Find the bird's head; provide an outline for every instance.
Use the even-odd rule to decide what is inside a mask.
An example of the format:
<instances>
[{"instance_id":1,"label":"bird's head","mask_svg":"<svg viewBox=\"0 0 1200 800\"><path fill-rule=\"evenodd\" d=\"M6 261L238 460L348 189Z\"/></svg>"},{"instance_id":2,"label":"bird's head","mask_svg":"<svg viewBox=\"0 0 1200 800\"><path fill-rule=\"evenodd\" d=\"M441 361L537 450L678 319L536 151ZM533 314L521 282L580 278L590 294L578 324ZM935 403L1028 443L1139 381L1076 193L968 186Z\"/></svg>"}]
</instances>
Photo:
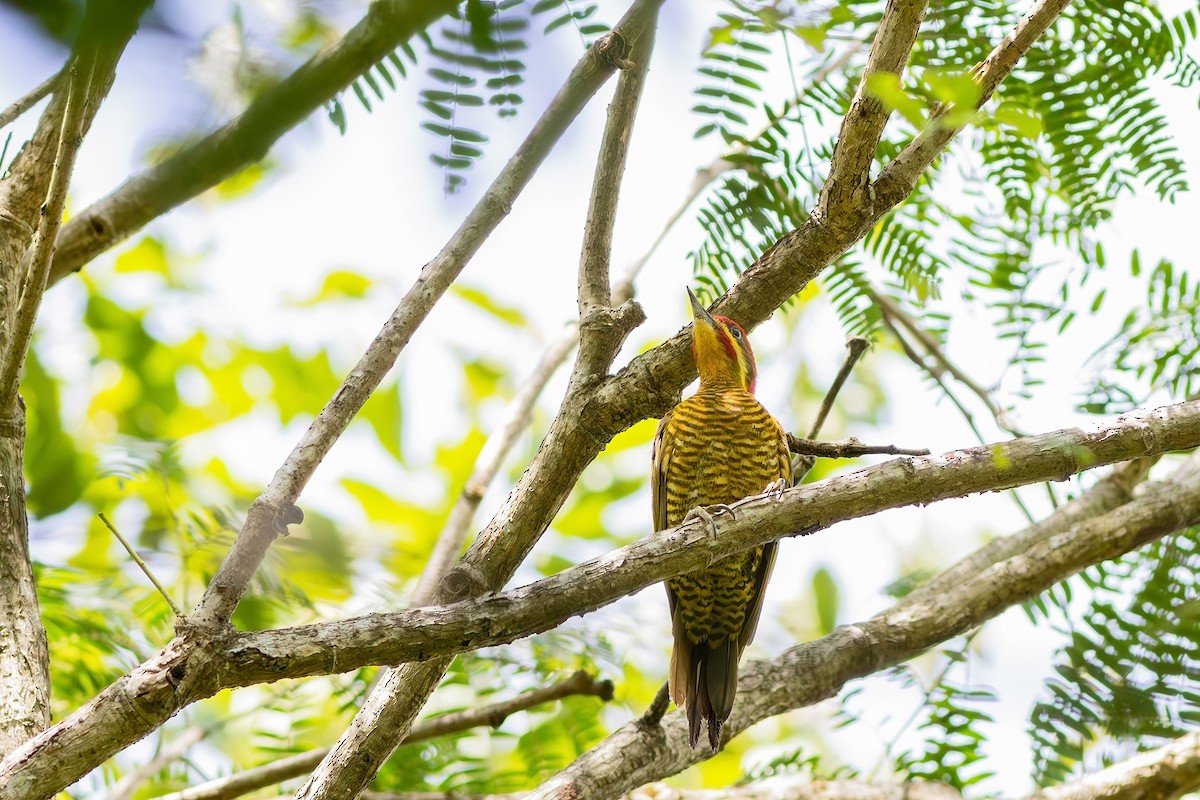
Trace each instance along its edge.
<instances>
[{"instance_id":1,"label":"bird's head","mask_svg":"<svg viewBox=\"0 0 1200 800\"><path fill-rule=\"evenodd\" d=\"M727 317L710 315L690 289L688 291L693 313L692 349L702 385L733 385L754 393L757 373L755 360L747 335L742 327Z\"/></svg>"}]
</instances>

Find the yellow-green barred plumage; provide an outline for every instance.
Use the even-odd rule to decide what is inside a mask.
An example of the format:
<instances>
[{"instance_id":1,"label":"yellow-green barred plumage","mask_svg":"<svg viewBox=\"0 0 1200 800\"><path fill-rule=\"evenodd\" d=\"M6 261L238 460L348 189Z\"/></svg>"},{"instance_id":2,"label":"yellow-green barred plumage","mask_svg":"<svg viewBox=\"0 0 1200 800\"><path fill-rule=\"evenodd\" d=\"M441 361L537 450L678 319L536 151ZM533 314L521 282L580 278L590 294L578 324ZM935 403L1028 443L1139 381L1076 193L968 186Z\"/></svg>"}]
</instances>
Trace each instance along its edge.
<instances>
[{"instance_id":1,"label":"yellow-green barred plumage","mask_svg":"<svg viewBox=\"0 0 1200 800\"><path fill-rule=\"evenodd\" d=\"M791 483L790 455L784 430L753 396L756 364L743 330L729 319L709 316L693 295L693 349L701 379L699 391L664 416L655 439L652 488L656 531L680 524L692 508L724 505L760 492L775 482ZM774 543L723 559L707 568L668 580L667 587L674 637L669 683L675 704L687 707L690 744L696 746L701 720L706 721L711 749L719 747L721 725L729 717L736 689L738 659L754 634L762 604L763 590L776 554Z\"/></svg>"}]
</instances>

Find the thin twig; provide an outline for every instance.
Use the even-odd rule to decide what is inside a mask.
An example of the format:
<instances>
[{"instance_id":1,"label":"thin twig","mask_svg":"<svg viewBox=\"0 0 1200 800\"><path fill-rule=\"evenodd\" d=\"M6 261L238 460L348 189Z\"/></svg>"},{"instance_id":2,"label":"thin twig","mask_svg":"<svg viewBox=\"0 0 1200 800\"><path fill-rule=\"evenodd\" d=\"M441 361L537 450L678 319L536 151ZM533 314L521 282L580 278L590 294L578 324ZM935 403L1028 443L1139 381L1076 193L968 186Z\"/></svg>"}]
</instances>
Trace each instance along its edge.
<instances>
[{"instance_id":1,"label":"thin twig","mask_svg":"<svg viewBox=\"0 0 1200 800\"><path fill-rule=\"evenodd\" d=\"M152 759L122 775L118 781L114 783L103 800L131 800L140 786L159 771L183 757L190 748L215 729L215 727L206 728L193 725L185 730L158 753Z\"/></svg>"},{"instance_id":2,"label":"thin twig","mask_svg":"<svg viewBox=\"0 0 1200 800\"><path fill-rule=\"evenodd\" d=\"M797 437L791 434L787 434L790 452L800 455L827 458L849 458L876 454L921 456L930 454L930 450L923 448L903 448L893 445L866 445L853 437L837 441L821 441Z\"/></svg>"},{"instance_id":3,"label":"thin twig","mask_svg":"<svg viewBox=\"0 0 1200 800\"><path fill-rule=\"evenodd\" d=\"M570 696L595 696L606 702L611 701L614 689L611 681L599 679L581 669L569 677L550 686L525 692L507 700L478 708L431 718L415 724L400 746L412 744L483 726L497 728L512 714L531 709ZM228 800L311 772L330 753L331 747L323 747L283 758L161 797L157 800Z\"/></svg>"},{"instance_id":4,"label":"thin twig","mask_svg":"<svg viewBox=\"0 0 1200 800\"><path fill-rule=\"evenodd\" d=\"M110 521L104 513L100 512L98 516L101 521L113 534L126 550L137 565L143 572L167 603L176 617L183 617L183 612L166 589L155 576L141 557L129 542Z\"/></svg>"},{"instance_id":5,"label":"thin twig","mask_svg":"<svg viewBox=\"0 0 1200 800\"><path fill-rule=\"evenodd\" d=\"M813 441L819 433L841 389L855 365L868 348L870 343L865 337L854 336L846 340L847 352L836 376L828 389L810 429L808 439ZM794 482L799 483L803 477L815 465L815 458L812 453L799 456L792 461ZM793 440L799 442L798 438L788 434L790 448Z\"/></svg>"},{"instance_id":6,"label":"thin twig","mask_svg":"<svg viewBox=\"0 0 1200 800\"><path fill-rule=\"evenodd\" d=\"M991 392L981 386L950 360L935 337L893 301L884 295L871 291L869 295L884 317L893 320L910 332L939 366L980 399L1001 429L1017 437L1028 435L1012 424L1009 416L993 398Z\"/></svg>"},{"instance_id":7,"label":"thin twig","mask_svg":"<svg viewBox=\"0 0 1200 800\"><path fill-rule=\"evenodd\" d=\"M841 389L857 362L870 346L870 340L864 337L854 336L847 339L846 344L847 352L840 368L825 396L810 429L808 439L815 439L818 435L825 422L835 400Z\"/></svg>"},{"instance_id":8,"label":"thin twig","mask_svg":"<svg viewBox=\"0 0 1200 800\"><path fill-rule=\"evenodd\" d=\"M1016 435L1005 423L1005 418L987 392L972 381L947 358L934 338L888 298L869 289L869 295L880 310L883 321L910 360L934 380L956 408L980 444L988 442L974 421L974 416L947 384L942 373L948 373L980 398L984 403L1000 428ZM921 343L941 368L936 368L928 363L915 349L901 330L901 326ZM1015 489L1008 493L1030 525L1035 522L1035 516ZM1053 508L1058 506L1053 491L1049 490Z\"/></svg>"},{"instance_id":9,"label":"thin twig","mask_svg":"<svg viewBox=\"0 0 1200 800\"><path fill-rule=\"evenodd\" d=\"M6 127L39 102L54 91L63 74L61 70L46 79L27 94L10 105L0 113L0 129Z\"/></svg>"},{"instance_id":10,"label":"thin twig","mask_svg":"<svg viewBox=\"0 0 1200 800\"><path fill-rule=\"evenodd\" d=\"M67 94L49 186L32 246L32 255L22 289L13 332L6 343L0 375L0 409L9 409L17 396L21 369L25 359L38 309L45 289L76 157L82 138L88 96L96 64L94 53L83 63L82 57L76 57L69 68Z\"/></svg>"},{"instance_id":11,"label":"thin twig","mask_svg":"<svg viewBox=\"0 0 1200 800\"><path fill-rule=\"evenodd\" d=\"M578 341L578 327L573 325L548 347L531 373L507 406L502 420L485 444L437 539L432 552L423 569L411 601L414 606L426 605L432 601L439 582L449 567L461 554L476 510L503 463L530 422L533 406L555 372L566 360Z\"/></svg>"}]
</instances>

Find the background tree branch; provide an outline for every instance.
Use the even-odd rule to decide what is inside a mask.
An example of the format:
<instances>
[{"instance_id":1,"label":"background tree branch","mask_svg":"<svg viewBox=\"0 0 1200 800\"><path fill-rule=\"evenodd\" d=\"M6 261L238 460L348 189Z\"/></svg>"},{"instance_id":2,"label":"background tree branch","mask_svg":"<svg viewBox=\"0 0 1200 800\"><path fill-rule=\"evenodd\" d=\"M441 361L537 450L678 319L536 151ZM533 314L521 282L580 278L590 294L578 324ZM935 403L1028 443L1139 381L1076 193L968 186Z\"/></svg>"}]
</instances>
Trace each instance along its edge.
<instances>
[{"instance_id":1,"label":"background tree branch","mask_svg":"<svg viewBox=\"0 0 1200 800\"><path fill-rule=\"evenodd\" d=\"M613 684L580 670L569 677L550 686L528 691L507 700L477 708L430 718L416 723L399 746L403 746L482 726L499 727L512 714L547 704L569 696L595 696L605 702L612 701ZM332 748L324 747L291 756L163 796L158 800L227 800L307 774L320 764Z\"/></svg>"},{"instance_id":2,"label":"background tree branch","mask_svg":"<svg viewBox=\"0 0 1200 800\"><path fill-rule=\"evenodd\" d=\"M379 0L371 4L365 17L345 34L337 44L322 51L251 104L241 115L210 135L146 171L132 177L113 192L75 215L62 231L50 278L50 284L77 270L104 251L127 238L154 219L264 157L278 139L408 39L457 7L457 0Z\"/></svg>"}]
</instances>

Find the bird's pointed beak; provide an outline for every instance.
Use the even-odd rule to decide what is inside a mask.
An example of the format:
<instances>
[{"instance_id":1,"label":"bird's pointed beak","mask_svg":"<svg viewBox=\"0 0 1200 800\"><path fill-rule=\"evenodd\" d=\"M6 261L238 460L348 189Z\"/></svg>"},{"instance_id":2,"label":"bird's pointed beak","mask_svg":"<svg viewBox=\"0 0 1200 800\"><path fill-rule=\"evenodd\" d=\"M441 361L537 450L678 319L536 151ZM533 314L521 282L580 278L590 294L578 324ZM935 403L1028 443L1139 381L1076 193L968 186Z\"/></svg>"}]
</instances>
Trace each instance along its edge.
<instances>
[{"instance_id":1,"label":"bird's pointed beak","mask_svg":"<svg viewBox=\"0 0 1200 800\"><path fill-rule=\"evenodd\" d=\"M696 296L689 287L686 287L692 308L694 322L698 323L701 322L712 328L716 328L716 323L712 316L704 307Z\"/></svg>"}]
</instances>

